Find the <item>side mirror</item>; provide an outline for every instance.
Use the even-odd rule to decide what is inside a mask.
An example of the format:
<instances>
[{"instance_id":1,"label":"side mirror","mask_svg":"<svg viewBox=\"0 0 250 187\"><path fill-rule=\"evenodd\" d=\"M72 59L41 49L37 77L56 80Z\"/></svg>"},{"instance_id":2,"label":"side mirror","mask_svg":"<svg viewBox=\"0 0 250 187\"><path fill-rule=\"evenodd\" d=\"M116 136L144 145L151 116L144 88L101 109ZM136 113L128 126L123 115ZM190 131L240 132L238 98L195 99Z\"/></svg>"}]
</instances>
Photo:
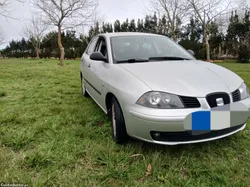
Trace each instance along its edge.
<instances>
[{"instance_id":1,"label":"side mirror","mask_svg":"<svg viewBox=\"0 0 250 187\"><path fill-rule=\"evenodd\" d=\"M190 50L186 50L193 56L195 55L194 51L189 49Z\"/></svg>"},{"instance_id":2,"label":"side mirror","mask_svg":"<svg viewBox=\"0 0 250 187\"><path fill-rule=\"evenodd\" d=\"M94 52L90 55L90 59L92 60L101 61L107 62L107 59L102 53L98 52Z\"/></svg>"}]
</instances>

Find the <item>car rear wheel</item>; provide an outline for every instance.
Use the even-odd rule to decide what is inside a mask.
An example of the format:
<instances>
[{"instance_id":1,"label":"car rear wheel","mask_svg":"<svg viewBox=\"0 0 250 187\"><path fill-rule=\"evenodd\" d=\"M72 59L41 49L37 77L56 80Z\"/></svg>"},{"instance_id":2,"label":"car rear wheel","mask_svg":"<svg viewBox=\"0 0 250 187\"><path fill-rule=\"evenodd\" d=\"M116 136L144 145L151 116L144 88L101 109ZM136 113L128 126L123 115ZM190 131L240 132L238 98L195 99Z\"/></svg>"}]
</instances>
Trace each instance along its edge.
<instances>
[{"instance_id":1,"label":"car rear wheel","mask_svg":"<svg viewBox=\"0 0 250 187\"><path fill-rule=\"evenodd\" d=\"M122 111L120 106L118 102L114 97L112 100L112 106L111 110L112 116L112 136L114 141L119 144L123 144L127 142L129 138L129 136L127 134L125 123Z\"/></svg>"},{"instance_id":2,"label":"car rear wheel","mask_svg":"<svg viewBox=\"0 0 250 187\"><path fill-rule=\"evenodd\" d=\"M82 91L82 95L86 97L89 97L89 95L86 89L84 79L81 75L81 85Z\"/></svg>"}]
</instances>

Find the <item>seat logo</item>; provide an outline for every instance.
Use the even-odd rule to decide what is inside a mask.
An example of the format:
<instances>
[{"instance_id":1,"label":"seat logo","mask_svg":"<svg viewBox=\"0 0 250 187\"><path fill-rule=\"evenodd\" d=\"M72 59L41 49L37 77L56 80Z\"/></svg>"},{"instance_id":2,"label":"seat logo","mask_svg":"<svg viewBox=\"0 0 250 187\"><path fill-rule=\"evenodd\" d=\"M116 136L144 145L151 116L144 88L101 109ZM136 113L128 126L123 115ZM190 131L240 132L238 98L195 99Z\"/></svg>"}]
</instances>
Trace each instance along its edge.
<instances>
[{"instance_id":1,"label":"seat logo","mask_svg":"<svg viewBox=\"0 0 250 187\"><path fill-rule=\"evenodd\" d=\"M223 98L217 98L216 100L217 106L223 106L224 105L224 101Z\"/></svg>"}]
</instances>

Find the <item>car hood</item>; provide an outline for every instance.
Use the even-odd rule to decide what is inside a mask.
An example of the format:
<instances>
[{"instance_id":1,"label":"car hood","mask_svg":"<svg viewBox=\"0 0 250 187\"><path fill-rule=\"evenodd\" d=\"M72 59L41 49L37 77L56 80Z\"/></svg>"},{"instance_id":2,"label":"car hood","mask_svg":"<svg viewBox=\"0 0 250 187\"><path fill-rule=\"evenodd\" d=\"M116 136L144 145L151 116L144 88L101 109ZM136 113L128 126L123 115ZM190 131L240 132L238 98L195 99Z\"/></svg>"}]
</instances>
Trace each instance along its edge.
<instances>
[{"instance_id":1,"label":"car hood","mask_svg":"<svg viewBox=\"0 0 250 187\"><path fill-rule=\"evenodd\" d=\"M185 96L205 97L207 95L211 93L218 92L223 92L230 93L234 91L239 88L243 81L239 76L225 68L211 63L195 60L183 61L166 61L154 62L140 63L120 64L118 65L131 73L138 78L147 85L151 89L155 91L161 91L175 94Z\"/></svg>"}]
</instances>

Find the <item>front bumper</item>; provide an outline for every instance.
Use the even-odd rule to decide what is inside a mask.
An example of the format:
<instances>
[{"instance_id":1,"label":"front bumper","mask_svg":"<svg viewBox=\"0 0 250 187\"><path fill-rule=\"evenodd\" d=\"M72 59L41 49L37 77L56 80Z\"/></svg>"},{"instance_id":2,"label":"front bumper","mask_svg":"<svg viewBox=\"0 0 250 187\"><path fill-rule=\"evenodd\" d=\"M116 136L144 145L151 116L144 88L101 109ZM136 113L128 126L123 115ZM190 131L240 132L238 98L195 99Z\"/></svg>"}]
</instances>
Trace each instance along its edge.
<instances>
[{"instance_id":1,"label":"front bumper","mask_svg":"<svg viewBox=\"0 0 250 187\"><path fill-rule=\"evenodd\" d=\"M184 126L184 121L189 114L199 111L210 110L210 108L205 99L206 98L198 98L198 99L202 107L195 109L173 109L169 110L159 109L153 109L144 107L134 104L123 103L122 106L125 120L126 124L127 132L130 136L145 141L158 144L169 145L186 144L204 142L218 139L226 137L238 132L242 130L246 127L246 124L239 124L238 128L226 131L222 131L225 133L219 133L215 136L206 136L202 138L198 139L196 138L195 140L191 138L190 140L186 139L184 140L180 139L180 141L169 141L169 139L164 140L160 139L162 141L157 141L157 138L152 138L152 132L173 133L177 133L175 132L182 133L187 132ZM240 103L247 107L250 113L250 97L239 102Z\"/></svg>"}]
</instances>

